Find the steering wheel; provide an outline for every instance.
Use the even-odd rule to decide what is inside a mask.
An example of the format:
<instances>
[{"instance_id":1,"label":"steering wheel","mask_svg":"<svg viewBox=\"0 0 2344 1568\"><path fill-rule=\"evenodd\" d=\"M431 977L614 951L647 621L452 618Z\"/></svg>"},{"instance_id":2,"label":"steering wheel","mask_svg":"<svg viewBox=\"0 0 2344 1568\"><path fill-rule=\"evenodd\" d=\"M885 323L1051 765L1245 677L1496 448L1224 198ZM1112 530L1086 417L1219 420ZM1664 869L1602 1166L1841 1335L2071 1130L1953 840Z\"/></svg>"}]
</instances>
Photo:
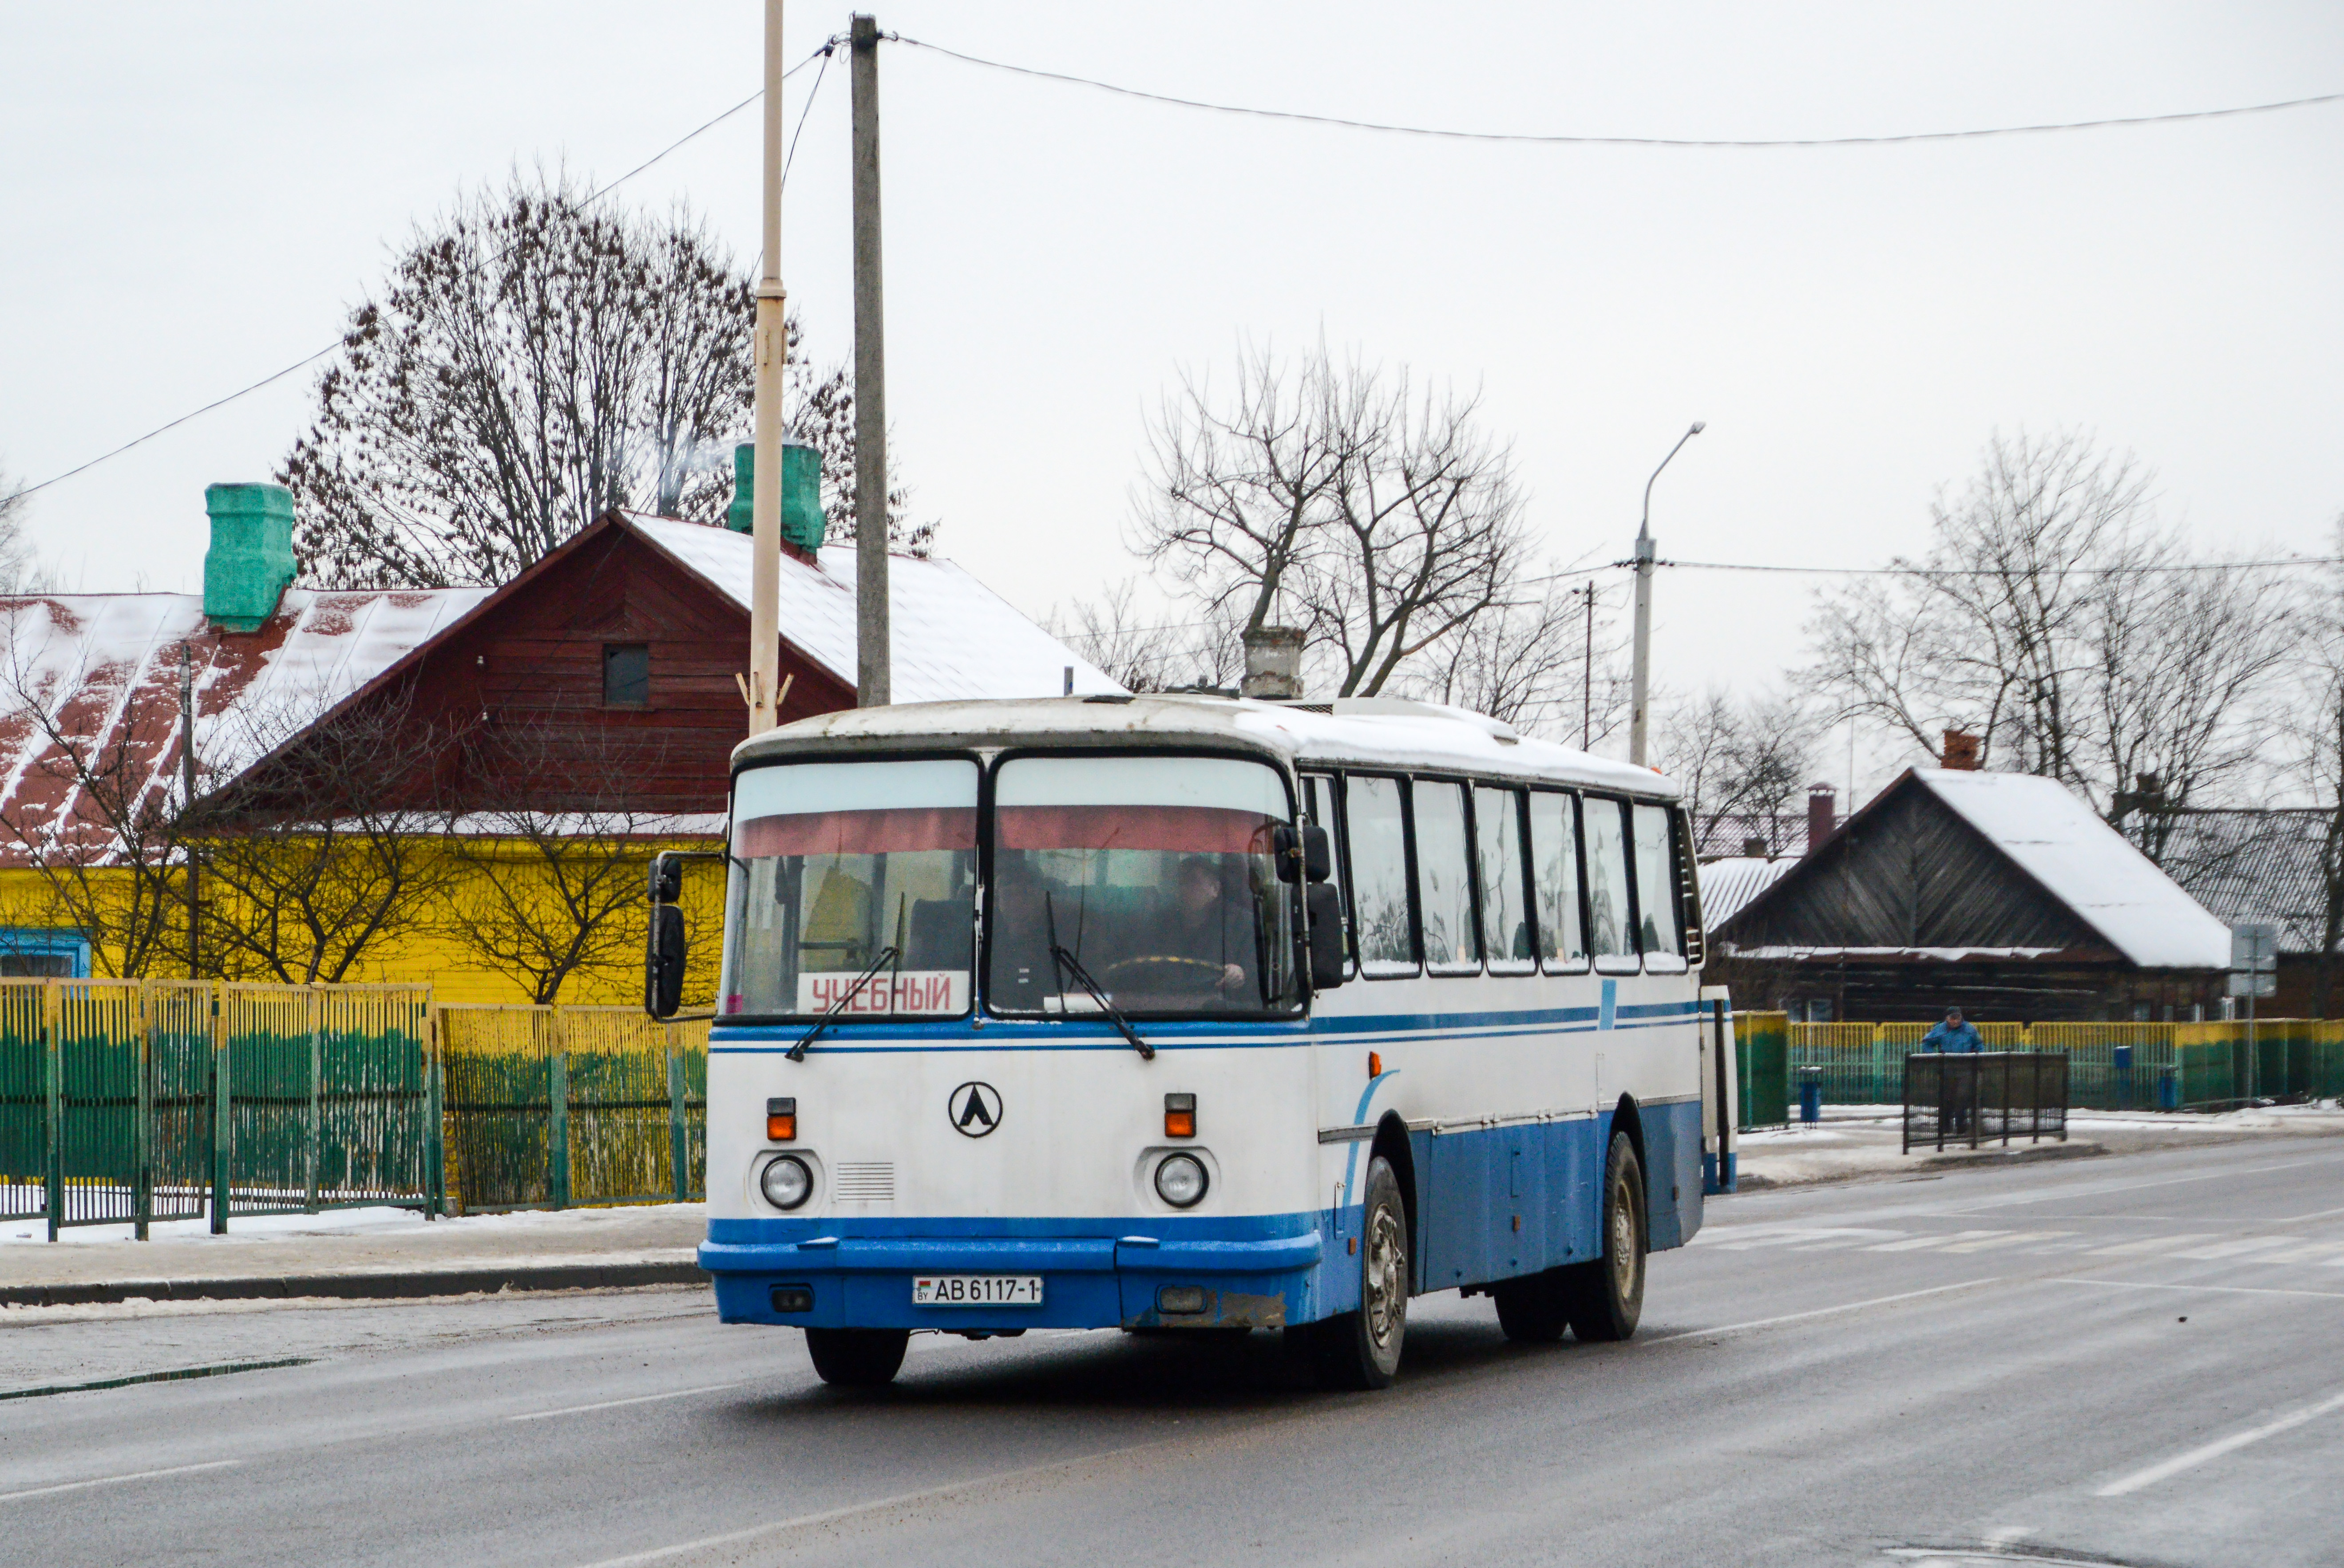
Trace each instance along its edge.
<instances>
[{"instance_id":1,"label":"steering wheel","mask_svg":"<svg viewBox=\"0 0 2344 1568\"><path fill-rule=\"evenodd\" d=\"M1135 990L1154 990L1218 987L1223 977L1224 966L1180 955L1142 955L1120 960L1107 967L1101 978L1113 990L1117 975L1130 973Z\"/></svg>"}]
</instances>

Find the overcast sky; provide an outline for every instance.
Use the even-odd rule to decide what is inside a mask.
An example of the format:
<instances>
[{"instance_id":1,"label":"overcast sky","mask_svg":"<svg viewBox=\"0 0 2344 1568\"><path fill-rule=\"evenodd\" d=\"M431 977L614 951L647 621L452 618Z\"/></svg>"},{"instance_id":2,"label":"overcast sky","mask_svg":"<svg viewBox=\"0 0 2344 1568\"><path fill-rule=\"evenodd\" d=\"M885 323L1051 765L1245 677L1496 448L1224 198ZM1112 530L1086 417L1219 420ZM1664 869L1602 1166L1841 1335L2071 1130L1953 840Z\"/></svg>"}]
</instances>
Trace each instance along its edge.
<instances>
[{"instance_id":1,"label":"overcast sky","mask_svg":"<svg viewBox=\"0 0 2344 1568\"><path fill-rule=\"evenodd\" d=\"M1625 554L1646 476L1691 419L1710 422L1655 492L1654 527L1664 558L1866 565L1922 545L1933 493L1965 477L1992 431L2081 427L2157 470L2161 509L2205 544L2326 553L2344 498L2344 105L2191 124L1874 148L1713 151L1460 144L1202 114L992 72L900 45L882 53L890 408L899 468L946 553L1036 614L1135 569L1124 546L1147 417L1181 367L1226 367L1245 342L1330 345L1482 391L1491 427L1514 440L1546 553L1561 562ZM51 5L0 0L0 469L39 481L330 343L402 239L459 189L539 159L607 180L756 88L760 4ZM2066 121L2267 102L2344 89L2344 8L2331 4L1518 5L890 4L881 26L974 54L1194 97L1445 127L1686 137L1830 136ZM202 486L269 476L308 417L312 376L304 372L40 494L31 515L35 543L70 588L194 589L205 544ZM1657 678L1676 690L1763 682L1802 656L1803 581L1672 573L1659 581ZM808 117L785 209L784 274L815 359L844 359L850 341L846 73L842 51ZM633 203L691 202L753 264L759 180L753 108L621 187ZM845 25L846 9L792 4L793 59ZM815 73L790 84L793 124Z\"/></svg>"}]
</instances>

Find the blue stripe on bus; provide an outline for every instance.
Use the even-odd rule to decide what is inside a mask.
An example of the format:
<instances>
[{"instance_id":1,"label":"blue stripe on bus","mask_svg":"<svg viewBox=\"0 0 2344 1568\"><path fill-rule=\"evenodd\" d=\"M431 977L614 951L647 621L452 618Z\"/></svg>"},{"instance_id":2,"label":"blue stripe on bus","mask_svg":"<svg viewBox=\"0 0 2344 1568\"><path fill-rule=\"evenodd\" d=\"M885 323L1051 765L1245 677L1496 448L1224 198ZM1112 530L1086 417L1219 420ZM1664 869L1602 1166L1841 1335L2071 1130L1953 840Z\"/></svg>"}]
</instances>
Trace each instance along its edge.
<instances>
[{"instance_id":1,"label":"blue stripe on bus","mask_svg":"<svg viewBox=\"0 0 2344 1568\"><path fill-rule=\"evenodd\" d=\"M1577 1007L1489 1012L1365 1015L1257 1025L1235 1033L1226 1022L1153 1022L1144 1025L1144 1036L1157 1050L1268 1049L1325 1043L1329 1036L1393 1040L1501 1039L1521 1034L1605 1032L1598 1007ZM903 1053L935 1050L935 1045L910 1041L953 1041L957 1048L1001 1050L1128 1050L1128 1043L1105 1022L987 1022L981 1030L962 1019L935 1022L841 1025L810 1049L810 1053ZM804 1025L719 1026L712 1033L711 1051L732 1054L785 1053L804 1032ZM1699 1011L1698 1000L1620 1004L1615 1009L1611 1031L1665 1026L1691 1020Z\"/></svg>"}]
</instances>

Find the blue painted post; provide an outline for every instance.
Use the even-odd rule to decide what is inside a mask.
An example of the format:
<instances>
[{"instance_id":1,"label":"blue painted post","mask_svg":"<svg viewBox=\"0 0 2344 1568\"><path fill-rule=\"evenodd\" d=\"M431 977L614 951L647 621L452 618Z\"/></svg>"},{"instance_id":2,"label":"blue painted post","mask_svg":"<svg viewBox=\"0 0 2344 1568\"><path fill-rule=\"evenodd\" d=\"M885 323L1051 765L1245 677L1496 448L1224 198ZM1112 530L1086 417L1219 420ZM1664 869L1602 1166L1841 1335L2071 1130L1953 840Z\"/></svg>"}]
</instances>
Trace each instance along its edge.
<instances>
[{"instance_id":1,"label":"blue painted post","mask_svg":"<svg viewBox=\"0 0 2344 1568\"><path fill-rule=\"evenodd\" d=\"M570 1205L570 1170L567 1105L566 1053L556 1051L548 1058L549 1076L550 1160L549 1200L551 1207L559 1211Z\"/></svg>"},{"instance_id":2,"label":"blue painted post","mask_svg":"<svg viewBox=\"0 0 2344 1568\"><path fill-rule=\"evenodd\" d=\"M2130 1109L2132 1103L2133 1076L2134 1070L2133 1047L2128 1044L2118 1044L2113 1050L2114 1068L2117 1081L2115 1088L2119 1109Z\"/></svg>"},{"instance_id":3,"label":"blue painted post","mask_svg":"<svg viewBox=\"0 0 2344 1568\"><path fill-rule=\"evenodd\" d=\"M45 1200L47 1220L47 1241L55 1243L59 1238L65 1197L63 1166L63 1068L60 1043L60 990L53 981L43 987L42 1011L45 1100L44 1121L45 1130Z\"/></svg>"},{"instance_id":4,"label":"blue painted post","mask_svg":"<svg viewBox=\"0 0 2344 1568\"><path fill-rule=\"evenodd\" d=\"M2177 1067L2166 1069L2159 1074L2157 1101L2157 1109L2166 1111L2177 1111L2180 1105L2179 1075Z\"/></svg>"},{"instance_id":5,"label":"blue painted post","mask_svg":"<svg viewBox=\"0 0 2344 1568\"><path fill-rule=\"evenodd\" d=\"M1817 1065L1800 1068L1799 1090L1802 1123L1809 1125L1819 1124L1823 1093L1823 1069Z\"/></svg>"},{"instance_id":6,"label":"blue painted post","mask_svg":"<svg viewBox=\"0 0 2344 1568\"><path fill-rule=\"evenodd\" d=\"M232 1145L232 1086L230 1081L230 1063L220 991L215 984L210 1001L211 1038L210 1155L210 1231L214 1234L227 1234L229 1189L229 1166Z\"/></svg>"},{"instance_id":7,"label":"blue painted post","mask_svg":"<svg viewBox=\"0 0 2344 1568\"><path fill-rule=\"evenodd\" d=\"M685 1101L685 1074L682 1055L673 1046L674 1025L668 1025L671 1047L667 1056L672 1194L674 1202L682 1203L690 1201L689 1144Z\"/></svg>"}]
</instances>

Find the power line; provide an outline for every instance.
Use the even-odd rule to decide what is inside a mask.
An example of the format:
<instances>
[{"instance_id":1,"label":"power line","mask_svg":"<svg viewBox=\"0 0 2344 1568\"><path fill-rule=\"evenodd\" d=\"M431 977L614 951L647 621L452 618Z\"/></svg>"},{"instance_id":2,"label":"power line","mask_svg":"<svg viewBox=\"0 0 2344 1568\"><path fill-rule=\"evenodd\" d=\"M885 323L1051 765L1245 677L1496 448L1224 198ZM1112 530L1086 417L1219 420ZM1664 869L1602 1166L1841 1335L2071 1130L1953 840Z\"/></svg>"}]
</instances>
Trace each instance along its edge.
<instances>
[{"instance_id":1,"label":"power line","mask_svg":"<svg viewBox=\"0 0 2344 1568\"><path fill-rule=\"evenodd\" d=\"M1984 578L2029 575L2021 568L1947 568L1911 565L1871 567L1734 563L1657 559L1654 566L1690 570L1815 576L1884 576L1932 578ZM2140 565L2066 566L2048 568L2058 576L2150 575L2344 566L2344 557L2288 557L2258 560L2161 563ZM1521 579L1535 582L1581 577L1591 571L1632 570L1637 563L1629 558L1579 569Z\"/></svg>"},{"instance_id":2,"label":"power line","mask_svg":"<svg viewBox=\"0 0 2344 1568\"><path fill-rule=\"evenodd\" d=\"M2175 123L2259 114L2344 101L2344 92L2261 104L2136 116L1955 130L1835 137L1738 139L1485 132L1366 121L1330 116L1185 98L1089 78L975 56L891 32L888 39L985 68L1086 87L1165 105L1223 114L1440 139L1486 143L1723 149L1778 149L1873 146L1946 141Z\"/></svg>"},{"instance_id":3,"label":"power line","mask_svg":"<svg viewBox=\"0 0 2344 1568\"><path fill-rule=\"evenodd\" d=\"M297 373L343 347L339 336L330 344L241 388L171 420L86 461L16 492L19 498L30 496L102 464L185 424ZM580 211L762 98L762 88L672 143L630 170L588 195L577 204ZM834 36L809 56L783 73L784 81L819 58L825 63L813 89L817 95L827 60L840 38ZM803 113L798 128L802 133L805 120ZM806 108L810 112L813 97L811 93ZM793 158L795 136L790 147Z\"/></svg>"}]
</instances>

